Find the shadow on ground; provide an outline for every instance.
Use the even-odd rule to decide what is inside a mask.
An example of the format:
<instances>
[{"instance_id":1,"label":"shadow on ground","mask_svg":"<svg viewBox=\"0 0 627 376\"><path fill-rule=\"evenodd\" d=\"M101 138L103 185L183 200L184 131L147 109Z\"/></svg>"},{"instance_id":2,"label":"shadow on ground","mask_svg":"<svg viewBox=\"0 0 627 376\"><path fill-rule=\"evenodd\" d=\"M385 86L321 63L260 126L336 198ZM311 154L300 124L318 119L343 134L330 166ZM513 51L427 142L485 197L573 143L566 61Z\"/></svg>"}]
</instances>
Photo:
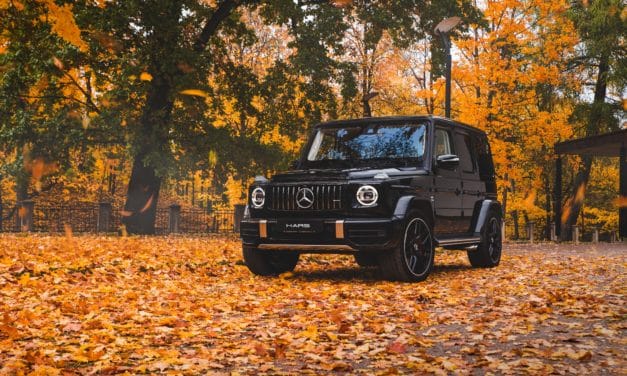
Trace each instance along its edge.
<instances>
[{"instance_id":1,"label":"shadow on ground","mask_svg":"<svg viewBox=\"0 0 627 376\"><path fill-rule=\"evenodd\" d=\"M357 281L373 283L378 282L385 281L377 267L361 267L357 266L351 267L337 267L332 264L327 264L324 269L319 267L312 271L309 265L298 267L294 273L295 278L310 281L318 281L322 280L333 281ZM468 264L448 264L440 265L436 264L430 275L432 276L436 275L453 278L459 274L474 269Z\"/></svg>"}]
</instances>

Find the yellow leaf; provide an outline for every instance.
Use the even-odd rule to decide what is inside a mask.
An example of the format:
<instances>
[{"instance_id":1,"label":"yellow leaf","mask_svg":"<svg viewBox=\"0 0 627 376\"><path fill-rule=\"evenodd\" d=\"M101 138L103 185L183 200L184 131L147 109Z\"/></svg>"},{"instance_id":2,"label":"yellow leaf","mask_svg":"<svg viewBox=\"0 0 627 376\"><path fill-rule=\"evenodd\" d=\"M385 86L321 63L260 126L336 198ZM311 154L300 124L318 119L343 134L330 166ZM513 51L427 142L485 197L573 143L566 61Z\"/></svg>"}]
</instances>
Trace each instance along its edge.
<instances>
[{"instance_id":1,"label":"yellow leaf","mask_svg":"<svg viewBox=\"0 0 627 376\"><path fill-rule=\"evenodd\" d=\"M279 275L279 278L284 279L289 279L294 277L294 273L292 272L286 272Z\"/></svg>"},{"instance_id":2,"label":"yellow leaf","mask_svg":"<svg viewBox=\"0 0 627 376\"><path fill-rule=\"evenodd\" d=\"M151 81L153 79L152 75L146 72L142 72L139 77L141 81Z\"/></svg>"},{"instance_id":3,"label":"yellow leaf","mask_svg":"<svg viewBox=\"0 0 627 376\"><path fill-rule=\"evenodd\" d=\"M351 0L334 0L331 2L333 6L340 8L342 8L352 4L353 1Z\"/></svg>"},{"instance_id":4,"label":"yellow leaf","mask_svg":"<svg viewBox=\"0 0 627 376\"><path fill-rule=\"evenodd\" d=\"M627 206L627 196L621 196L614 200L614 205L619 208L626 208Z\"/></svg>"},{"instance_id":5,"label":"yellow leaf","mask_svg":"<svg viewBox=\"0 0 627 376\"><path fill-rule=\"evenodd\" d=\"M187 89L179 92L180 94L192 96L196 96L206 98L208 98L208 94L205 92L201 90L197 89Z\"/></svg>"},{"instance_id":6,"label":"yellow leaf","mask_svg":"<svg viewBox=\"0 0 627 376\"><path fill-rule=\"evenodd\" d=\"M318 338L318 330L317 326L313 325L309 325L306 330L300 333L303 337L310 339L315 342Z\"/></svg>"},{"instance_id":7,"label":"yellow leaf","mask_svg":"<svg viewBox=\"0 0 627 376\"><path fill-rule=\"evenodd\" d=\"M63 62L59 59L57 57L53 56L53 64L60 70L64 70L65 67L64 66Z\"/></svg>"},{"instance_id":8,"label":"yellow leaf","mask_svg":"<svg viewBox=\"0 0 627 376\"><path fill-rule=\"evenodd\" d=\"M46 17L41 19L44 21L49 22L54 32L68 42L77 47L84 52L88 51L88 46L82 39L80 35L81 30L76 24L72 10L72 5L68 4L61 6L57 5L54 0L43 0L48 9L48 13Z\"/></svg>"},{"instance_id":9,"label":"yellow leaf","mask_svg":"<svg viewBox=\"0 0 627 376\"><path fill-rule=\"evenodd\" d=\"M591 359L593 354L589 351L583 350L580 351L576 352L573 351L567 352L567 356L571 359L581 361L587 361Z\"/></svg>"},{"instance_id":10,"label":"yellow leaf","mask_svg":"<svg viewBox=\"0 0 627 376\"><path fill-rule=\"evenodd\" d=\"M17 329L9 325L6 325L0 324L0 332L4 332L6 334L11 338L15 338L18 337L18 333L19 334Z\"/></svg>"}]
</instances>

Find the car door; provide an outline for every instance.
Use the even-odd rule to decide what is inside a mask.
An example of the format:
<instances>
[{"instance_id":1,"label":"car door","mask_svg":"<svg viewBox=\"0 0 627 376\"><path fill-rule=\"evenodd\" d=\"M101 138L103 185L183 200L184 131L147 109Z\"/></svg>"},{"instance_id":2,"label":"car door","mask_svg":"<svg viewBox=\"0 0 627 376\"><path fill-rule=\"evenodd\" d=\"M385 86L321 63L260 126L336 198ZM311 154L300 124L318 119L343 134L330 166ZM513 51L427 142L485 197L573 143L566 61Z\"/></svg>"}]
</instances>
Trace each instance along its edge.
<instances>
[{"instance_id":1,"label":"car door","mask_svg":"<svg viewBox=\"0 0 627 376\"><path fill-rule=\"evenodd\" d=\"M451 168L437 167L437 156L449 154L455 154L453 133L450 127L443 124L435 126L434 150L433 154L434 158L434 201L435 215L436 219L434 229L435 234L439 238L455 235L463 231L463 227L461 222L462 216L462 200L459 167Z\"/></svg>"},{"instance_id":2,"label":"car door","mask_svg":"<svg viewBox=\"0 0 627 376\"><path fill-rule=\"evenodd\" d=\"M455 130L454 139L455 137L455 145L460 162L459 166L461 178L462 200L461 224L465 233L470 233L473 214L478 206L480 206L485 196L485 183L480 179L477 164L476 149L473 144L473 139L468 131L462 130Z\"/></svg>"}]
</instances>

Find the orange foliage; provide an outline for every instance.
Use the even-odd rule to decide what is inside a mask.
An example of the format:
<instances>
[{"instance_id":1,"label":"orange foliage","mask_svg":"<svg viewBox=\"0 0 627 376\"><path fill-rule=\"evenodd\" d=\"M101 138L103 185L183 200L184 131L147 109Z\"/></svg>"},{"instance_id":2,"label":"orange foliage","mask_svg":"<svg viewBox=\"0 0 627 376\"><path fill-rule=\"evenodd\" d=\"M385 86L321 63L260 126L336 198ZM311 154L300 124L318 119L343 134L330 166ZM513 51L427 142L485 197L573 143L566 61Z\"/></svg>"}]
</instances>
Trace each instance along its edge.
<instances>
[{"instance_id":1,"label":"orange foliage","mask_svg":"<svg viewBox=\"0 0 627 376\"><path fill-rule=\"evenodd\" d=\"M60 6L53 0L38 0L42 3L45 4L48 10L47 16L42 17L42 20L46 22L50 22L53 31L65 40L78 48L85 53L88 49L88 46L82 39L80 35L81 30L80 30L75 21L72 11L72 5L66 4Z\"/></svg>"},{"instance_id":2,"label":"orange foliage","mask_svg":"<svg viewBox=\"0 0 627 376\"><path fill-rule=\"evenodd\" d=\"M617 247L600 252L564 245L510 245L499 269L470 270L465 253L437 253L435 274L425 282L411 286L383 281L370 269L358 269L350 256L303 256L297 269L278 278L255 277L243 266L239 241L233 238L123 237L74 236L69 229L64 236L53 237L0 235L0 374L248 374L338 373L361 374L559 374L584 373L593 375L618 373L627 359L624 350L623 295L626 282L623 252Z\"/></svg>"}]
</instances>

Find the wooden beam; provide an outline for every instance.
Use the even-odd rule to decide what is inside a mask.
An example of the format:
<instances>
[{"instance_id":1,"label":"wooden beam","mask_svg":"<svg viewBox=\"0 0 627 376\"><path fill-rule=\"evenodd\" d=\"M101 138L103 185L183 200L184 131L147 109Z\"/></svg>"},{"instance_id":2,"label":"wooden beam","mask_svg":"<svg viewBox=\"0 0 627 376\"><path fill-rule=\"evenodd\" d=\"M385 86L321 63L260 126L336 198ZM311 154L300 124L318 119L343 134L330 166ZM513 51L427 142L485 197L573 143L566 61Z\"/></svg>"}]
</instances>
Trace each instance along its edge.
<instances>
[{"instance_id":1,"label":"wooden beam","mask_svg":"<svg viewBox=\"0 0 627 376\"><path fill-rule=\"evenodd\" d=\"M627 128L619 131L609 133L556 143L554 149L556 154L587 155L597 156L620 157L620 149L623 144L627 144Z\"/></svg>"}]
</instances>

